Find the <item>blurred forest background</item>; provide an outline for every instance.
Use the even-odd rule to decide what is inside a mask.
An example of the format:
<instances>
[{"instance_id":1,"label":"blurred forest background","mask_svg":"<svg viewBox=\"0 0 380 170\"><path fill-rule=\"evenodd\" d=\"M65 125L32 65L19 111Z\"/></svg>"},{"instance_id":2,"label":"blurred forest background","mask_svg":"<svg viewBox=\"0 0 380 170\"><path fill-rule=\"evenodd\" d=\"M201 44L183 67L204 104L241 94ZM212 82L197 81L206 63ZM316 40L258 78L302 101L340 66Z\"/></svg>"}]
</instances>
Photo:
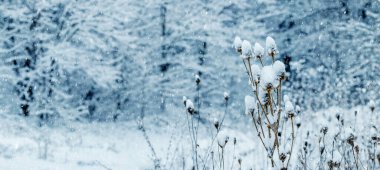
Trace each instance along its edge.
<instances>
[{"instance_id":1,"label":"blurred forest background","mask_svg":"<svg viewBox=\"0 0 380 170\"><path fill-rule=\"evenodd\" d=\"M57 120L102 121L129 120L141 116L153 115L167 118L180 112L183 107L182 96L187 96L197 102L196 88L194 75L199 73L202 81L200 89L202 108L209 112L223 107L222 97L225 90L231 95L231 108L237 112L243 112L244 96L249 93L248 83L239 57L235 54L232 43L235 36L263 44L266 36L273 36L280 50L280 60L284 61L289 76L286 90L295 103L310 111L337 105L348 108L353 106L367 103L369 99L378 99L380 87L380 59L380 0L326 0L322 1L300 0L286 0L282 1L268 0L247 1L201 0L184 1L168 0L157 1L141 0L74 0L0 0L0 107L4 113L32 116Z\"/></svg>"}]
</instances>

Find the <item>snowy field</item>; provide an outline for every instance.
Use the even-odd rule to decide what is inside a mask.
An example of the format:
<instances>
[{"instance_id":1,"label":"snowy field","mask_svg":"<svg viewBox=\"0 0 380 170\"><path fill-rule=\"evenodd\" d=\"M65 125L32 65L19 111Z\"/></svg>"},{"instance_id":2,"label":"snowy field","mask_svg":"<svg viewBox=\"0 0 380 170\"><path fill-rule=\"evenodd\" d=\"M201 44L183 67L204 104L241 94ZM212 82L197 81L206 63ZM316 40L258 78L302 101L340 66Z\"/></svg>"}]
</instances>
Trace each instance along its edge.
<instances>
[{"instance_id":1,"label":"snowy field","mask_svg":"<svg viewBox=\"0 0 380 170\"><path fill-rule=\"evenodd\" d=\"M59 170L68 169L78 170L87 169L129 169L133 170L153 168L153 155L142 133L139 129L136 122L96 123L66 123L58 128L52 128L40 127L31 120L13 116L1 117L0 169L18 170L27 170L31 169L46 170L55 169ZM379 121L378 116L371 114L367 107L358 107L348 110L335 107L314 113L304 112L301 125L296 132L296 139L295 155L301 154L305 139L311 143L318 143L321 127L328 127L327 139L331 139L339 130L335 115L340 114L346 123L346 128L351 127L354 134L358 134L358 141L364 141L371 128L363 125L368 125L368 117L372 117L372 121ZM180 167L189 170L191 161L188 156L190 142L186 127L186 119L179 117L177 123L172 123L165 125L161 128L155 128L154 124L161 121L154 119L144 121L149 138L164 169L176 169ZM254 137L256 134L252 133L253 125L249 122L244 121L245 115L241 116L239 125L235 125L231 122L226 122L225 129L227 135L238 140L235 149L232 144L226 148L226 167L237 168L237 159L242 158L242 169L265 169L270 168L262 147ZM199 140L201 151L206 151L212 140L208 136L208 134L202 133ZM317 167L318 146L312 146L313 152L310 157L310 167ZM367 155L362 154L361 159L365 161ZM331 143L333 140L327 140L326 144ZM331 152L331 148L326 148L327 152ZM296 164L296 157L291 164ZM206 130L208 125L202 125ZM357 116L353 115L357 110ZM309 137L305 136L310 133Z\"/></svg>"}]
</instances>

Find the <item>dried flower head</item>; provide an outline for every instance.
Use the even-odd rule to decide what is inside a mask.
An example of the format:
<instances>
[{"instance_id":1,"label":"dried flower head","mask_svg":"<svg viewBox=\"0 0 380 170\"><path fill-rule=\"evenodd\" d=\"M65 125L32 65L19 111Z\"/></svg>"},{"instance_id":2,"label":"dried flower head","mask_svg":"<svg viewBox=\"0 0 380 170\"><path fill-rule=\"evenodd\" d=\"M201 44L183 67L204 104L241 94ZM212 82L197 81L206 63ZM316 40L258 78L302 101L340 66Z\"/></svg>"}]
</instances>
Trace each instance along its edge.
<instances>
[{"instance_id":1,"label":"dried flower head","mask_svg":"<svg viewBox=\"0 0 380 170\"><path fill-rule=\"evenodd\" d=\"M264 54L264 49L259 43L255 43L254 48L254 54L256 59L261 60L263 58Z\"/></svg>"},{"instance_id":2,"label":"dried flower head","mask_svg":"<svg viewBox=\"0 0 380 170\"><path fill-rule=\"evenodd\" d=\"M272 66L270 65L268 66L264 66L261 71L260 80L260 82L262 86L265 90L269 90L273 88L273 87L277 87L278 83L278 80L277 82L276 77L277 77L274 71Z\"/></svg>"},{"instance_id":3,"label":"dried flower head","mask_svg":"<svg viewBox=\"0 0 380 170\"><path fill-rule=\"evenodd\" d=\"M286 159L286 154L282 153L281 153L279 157L282 162L284 162Z\"/></svg>"},{"instance_id":4,"label":"dried flower head","mask_svg":"<svg viewBox=\"0 0 380 170\"><path fill-rule=\"evenodd\" d=\"M259 83L260 79L261 70L262 70L260 66L256 64L252 64L251 69L252 73L252 77L253 81L256 81L254 82Z\"/></svg>"},{"instance_id":5,"label":"dried flower head","mask_svg":"<svg viewBox=\"0 0 380 170\"><path fill-rule=\"evenodd\" d=\"M372 100L370 100L368 104L371 111L373 112L375 108L375 102Z\"/></svg>"},{"instance_id":6,"label":"dried flower head","mask_svg":"<svg viewBox=\"0 0 380 170\"><path fill-rule=\"evenodd\" d=\"M290 101L286 101L285 104L285 111L288 115L288 117L293 117L294 115L294 109L293 105Z\"/></svg>"},{"instance_id":7,"label":"dried flower head","mask_svg":"<svg viewBox=\"0 0 380 170\"><path fill-rule=\"evenodd\" d=\"M236 52L239 52L237 53L242 54L242 39L241 41L240 37L236 36L234 41L234 45Z\"/></svg>"},{"instance_id":8,"label":"dried flower head","mask_svg":"<svg viewBox=\"0 0 380 170\"><path fill-rule=\"evenodd\" d=\"M229 97L229 93L228 92L224 92L224 100L227 101L228 101Z\"/></svg>"},{"instance_id":9,"label":"dried flower head","mask_svg":"<svg viewBox=\"0 0 380 170\"><path fill-rule=\"evenodd\" d=\"M272 57L272 58L280 52L278 50L276 44L273 38L269 36L266 39L266 48L268 55Z\"/></svg>"},{"instance_id":10,"label":"dried flower head","mask_svg":"<svg viewBox=\"0 0 380 170\"><path fill-rule=\"evenodd\" d=\"M185 96L183 96L183 102L185 107L186 107L186 103L187 97Z\"/></svg>"},{"instance_id":11,"label":"dried flower head","mask_svg":"<svg viewBox=\"0 0 380 170\"><path fill-rule=\"evenodd\" d=\"M199 85L201 81L200 78L199 74L196 74L195 77L196 84Z\"/></svg>"},{"instance_id":12,"label":"dried flower head","mask_svg":"<svg viewBox=\"0 0 380 170\"><path fill-rule=\"evenodd\" d=\"M273 65L273 69L276 75L279 80L284 80L285 78L285 64L283 62L279 61L275 61Z\"/></svg>"},{"instance_id":13,"label":"dried flower head","mask_svg":"<svg viewBox=\"0 0 380 170\"><path fill-rule=\"evenodd\" d=\"M243 40L242 45L242 57L245 59L251 58L253 54L252 52L252 48L250 42L246 40Z\"/></svg>"},{"instance_id":14,"label":"dried flower head","mask_svg":"<svg viewBox=\"0 0 380 170\"><path fill-rule=\"evenodd\" d=\"M189 99L187 99L185 103L186 103L186 108L187 112L191 114L191 115L195 113L194 105L192 101Z\"/></svg>"},{"instance_id":15,"label":"dried flower head","mask_svg":"<svg viewBox=\"0 0 380 170\"><path fill-rule=\"evenodd\" d=\"M220 124L217 118L216 120L215 118L214 122L214 126L218 131L220 128Z\"/></svg>"},{"instance_id":16,"label":"dried flower head","mask_svg":"<svg viewBox=\"0 0 380 170\"><path fill-rule=\"evenodd\" d=\"M322 132L325 136L327 133L328 128L326 126L321 129L321 134Z\"/></svg>"},{"instance_id":17,"label":"dried flower head","mask_svg":"<svg viewBox=\"0 0 380 170\"><path fill-rule=\"evenodd\" d=\"M256 107L256 98L247 95L246 97L245 95L245 105L246 107L245 114L249 115L249 114L253 113L256 109L257 105Z\"/></svg>"}]
</instances>

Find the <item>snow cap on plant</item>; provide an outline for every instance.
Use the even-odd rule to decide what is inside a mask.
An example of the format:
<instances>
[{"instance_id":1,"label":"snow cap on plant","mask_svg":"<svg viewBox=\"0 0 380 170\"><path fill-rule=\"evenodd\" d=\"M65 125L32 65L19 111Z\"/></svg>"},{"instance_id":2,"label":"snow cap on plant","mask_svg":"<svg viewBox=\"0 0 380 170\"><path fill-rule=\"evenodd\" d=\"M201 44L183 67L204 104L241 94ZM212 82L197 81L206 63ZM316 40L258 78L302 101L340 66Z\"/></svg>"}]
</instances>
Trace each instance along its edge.
<instances>
[{"instance_id":1,"label":"snow cap on plant","mask_svg":"<svg viewBox=\"0 0 380 170\"><path fill-rule=\"evenodd\" d=\"M201 81L200 78L199 74L195 74L196 84L199 85Z\"/></svg>"},{"instance_id":2,"label":"snow cap on plant","mask_svg":"<svg viewBox=\"0 0 380 170\"><path fill-rule=\"evenodd\" d=\"M264 51L265 51L263 47L258 43L255 43L254 48L254 52L255 56L257 59L261 59L264 55Z\"/></svg>"},{"instance_id":3,"label":"snow cap on plant","mask_svg":"<svg viewBox=\"0 0 380 170\"><path fill-rule=\"evenodd\" d=\"M273 38L269 36L266 39L266 49L269 56L273 57L279 53L278 49L277 48L276 44Z\"/></svg>"},{"instance_id":4,"label":"snow cap on plant","mask_svg":"<svg viewBox=\"0 0 380 170\"><path fill-rule=\"evenodd\" d=\"M372 100L370 100L368 104L372 112L374 111L375 107L375 102Z\"/></svg>"},{"instance_id":5,"label":"snow cap on plant","mask_svg":"<svg viewBox=\"0 0 380 170\"><path fill-rule=\"evenodd\" d=\"M245 59L251 58L252 56L252 50L251 43L249 41L245 40L243 40L242 45L242 57Z\"/></svg>"},{"instance_id":6,"label":"snow cap on plant","mask_svg":"<svg viewBox=\"0 0 380 170\"><path fill-rule=\"evenodd\" d=\"M220 124L217 118L215 118L213 122L214 123L214 127L218 130L220 129Z\"/></svg>"},{"instance_id":7,"label":"snow cap on plant","mask_svg":"<svg viewBox=\"0 0 380 170\"><path fill-rule=\"evenodd\" d=\"M188 113L193 114L194 114L195 111L193 102L189 99L187 99L186 102L186 108L188 112Z\"/></svg>"},{"instance_id":8,"label":"snow cap on plant","mask_svg":"<svg viewBox=\"0 0 380 170\"><path fill-rule=\"evenodd\" d=\"M221 130L218 134L217 136L217 140L218 144L221 148L224 148L227 143L228 143L229 137L226 131L225 130Z\"/></svg>"},{"instance_id":9,"label":"snow cap on plant","mask_svg":"<svg viewBox=\"0 0 380 170\"><path fill-rule=\"evenodd\" d=\"M254 81L258 82L260 78L261 71L261 67L260 66L256 64L252 64L251 69L252 73L252 77Z\"/></svg>"},{"instance_id":10,"label":"snow cap on plant","mask_svg":"<svg viewBox=\"0 0 380 170\"><path fill-rule=\"evenodd\" d=\"M228 92L224 92L224 98L227 102L229 98L229 93Z\"/></svg>"},{"instance_id":11,"label":"snow cap on plant","mask_svg":"<svg viewBox=\"0 0 380 170\"><path fill-rule=\"evenodd\" d=\"M242 53L242 39L241 41L240 37L236 36L234 42L234 46L236 51L240 54Z\"/></svg>"},{"instance_id":12,"label":"snow cap on plant","mask_svg":"<svg viewBox=\"0 0 380 170\"><path fill-rule=\"evenodd\" d=\"M258 91L259 91L258 95L259 99L262 103L263 104L267 104L269 102L268 97L268 91L262 88L259 88Z\"/></svg>"},{"instance_id":13,"label":"snow cap on plant","mask_svg":"<svg viewBox=\"0 0 380 170\"><path fill-rule=\"evenodd\" d=\"M256 98L247 95L246 97L245 95L245 104L246 108L245 110L245 114L247 114L247 115L256 110Z\"/></svg>"},{"instance_id":14,"label":"snow cap on plant","mask_svg":"<svg viewBox=\"0 0 380 170\"><path fill-rule=\"evenodd\" d=\"M186 107L186 103L187 97L185 96L183 96L183 102L185 107Z\"/></svg>"},{"instance_id":15,"label":"snow cap on plant","mask_svg":"<svg viewBox=\"0 0 380 170\"><path fill-rule=\"evenodd\" d=\"M290 99L288 95L284 95L283 99L284 99L285 102L290 101Z\"/></svg>"},{"instance_id":16,"label":"snow cap on plant","mask_svg":"<svg viewBox=\"0 0 380 170\"><path fill-rule=\"evenodd\" d=\"M295 120L295 122L298 129L301 125L301 119L298 115Z\"/></svg>"},{"instance_id":17,"label":"snow cap on plant","mask_svg":"<svg viewBox=\"0 0 380 170\"><path fill-rule=\"evenodd\" d=\"M297 115L299 115L301 111L301 109L299 105L296 105L295 110Z\"/></svg>"},{"instance_id":18,"label":"snow cap on plant","mask_svg":"<svg viewBox=\"0 0 380 170\"><path fill-rule=\"evenodd\" d=\"M283 62L279 61L275 61L273 65L273 69L275 73L279 79L284 79L285 77L285 66Z\"/></svg>"},{"instance_id":19,"label":"snow cap on plant","mask_svg":"<svg viewBox=\"0 0 380 170\"><path fill-rule=\"evenodd\" d=\"M285 112L289 115L291 116L292 113L294 117L294 109L293 105L290 101L286 101L285 104Z\"/></svg>"},{"instance_id":20,"label":"snow cap on plant","mask_svg":"<svg viewBox=\"0 0 380 170\"><path fill-rule=\"evenodd\" d=\"M278 82L276 80L276 75L274 71L272 66L270 65L268 66L264 66L261 71L260 81L261 81L263 88L268 89L270 89L277 86Z\"/></svg>"}]
</instances>

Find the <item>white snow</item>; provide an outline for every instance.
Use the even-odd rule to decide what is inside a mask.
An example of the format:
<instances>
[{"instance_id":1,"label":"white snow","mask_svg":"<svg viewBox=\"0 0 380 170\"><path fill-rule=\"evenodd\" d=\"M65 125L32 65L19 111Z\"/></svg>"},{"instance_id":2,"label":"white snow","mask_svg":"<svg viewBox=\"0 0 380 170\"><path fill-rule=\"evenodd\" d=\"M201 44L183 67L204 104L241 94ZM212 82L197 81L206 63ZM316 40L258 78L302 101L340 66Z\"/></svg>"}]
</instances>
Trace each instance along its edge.
<instances>
[{"instance_id":1,"label":"white snow","mask_svg":"<svg viewBox=\"0 0 380 170\"><path fill-rule=\"evenodd\" d=\"M186 102L186 109L194 109L194 105L192 101L189 99L187 99Z\"/></svg>"},{"instance_id":2,"label":"white snow","mask_svg":"<svg viewBox=\"0 0 380 170\"><path fill-rule=\"evenodd\" d=\"M247 96L249 95L245 96L245 114L249 114L251 111L255 111L256 109L256 98L251 96Z\"/></svg>"},{"instance_id":3,"label":"white snow","mask_svg":"<svg viewBox=\"0 0 380 170\"><path fill-rule=\"evenodd\" d=\"M255 43L254 48L254 53L256 58L258 58L258 59L263 57L264 55L264 49L259 43Z\"/></svg>"},{"instance_id":4,"label":"white snow","mask_svg":"<svg viewBox=\"0 0 380 170\"><path fill-rule=\"evenodd\" d=\"M290 101L286 101L285 104L285 112L288 113L294 113L294 109L293 105Z\"/></svg>"},{"instance_id":5,"label":"white snow","mask_svg":"<svg viewBox=\"0 0 380 170\"><path fill-rule=\"evenodd\" d=\"M290 101L290 99L288 95L284 95L283 100L284 98L285 103L287 101Z\"/></svg>"},{"instance_id":6,"label":"white snow","mask_svg":"<svg viewBox=\"0 0 380 170\"><path fill-rule=\"evenodd\" d=\"M242 48L242 41L240 37L236 36L234 40L234 46L236 51Z\"/></svg>"},{"instance_id":7,"label":"white snow","mask_svg":"<svg viewBox=\"0 0 380 170\"><path fill-rule=\"evenodd\" d=\"M243 40L242 45L242 57L245 59L252 57L252 50L251 43L249 41L245 40Z\"/></svg>"},{"instance_id":8,"label":"white snow","mask_svg":"<svg viewBox=\"0 0 380 170\"><path fill-rule=\"evenodd\" d=\"M227 143L225 142L229 142L229 135L227 131L226 130L222 130L218 133L217 140L218 144L222 146L223 146Z\"/></svg>"},{"instance_id":9,"label":"white snow","mask_svg":"<svg viewBox=\"0 0 380 170\"><path fill-rule=\"evenodd\" d=\"M258 81L260 77L261 71L261 66L260 66L256 64L253 64L251 65L252 77L254 81Z\"/></svg>"},{"instance_id":10,"label":"white snow","mask_svg":"<svg viewBox=\"0 0 380 170\"><path fill-rule=\"evenodd\" d=\"M280 52L278 50L276 44L273 38L269 36L266 38L266 49L268 54L272 53L277 54Z\"/></svg>"},{"instance_id":11,"label":"white snow","mask_svg":"<svg viewBox=\"0 0 380 170\"><path fill-rule=\"evenodd\" d=\"M273 69L272 65L267 65L269 66L264 66L262 69L260 77L260 83L262 86L262 88L272 87L276 87L278 84L278 80L277 82L276 77L277 77Z\"/></svg>"},{"instance_id":12,"label":"white snow","mask_svg":"<svg viewBox=\"0 0 380 170\"><path fill-rule=\"evenodd\" d=\"M283 62L276 60L278 61L275 61L273 65L273 69L276 75L279 76L283 75L285 72L285 66Z\"/></svg>"},{"instance_id":13,"label":"white snow","mask_svg":"<svg viewBox=\"0 0 380 170\"><path fill-rule=\"evenodd\" d=\"M224 92L224 96L225 100L227 98L229 98L229 93L228 92Z\"/></svg>"},{"instance_id":14,"label":"white snow","mask_svg":"<svg viewBox=\"0 0 380 170\"><path fill-rule=\"evenodd\" d=\"M369 107L371 108L375 108L375 104L374 100L370 100L368 104Z\"/></svg>"}]
</instances>

